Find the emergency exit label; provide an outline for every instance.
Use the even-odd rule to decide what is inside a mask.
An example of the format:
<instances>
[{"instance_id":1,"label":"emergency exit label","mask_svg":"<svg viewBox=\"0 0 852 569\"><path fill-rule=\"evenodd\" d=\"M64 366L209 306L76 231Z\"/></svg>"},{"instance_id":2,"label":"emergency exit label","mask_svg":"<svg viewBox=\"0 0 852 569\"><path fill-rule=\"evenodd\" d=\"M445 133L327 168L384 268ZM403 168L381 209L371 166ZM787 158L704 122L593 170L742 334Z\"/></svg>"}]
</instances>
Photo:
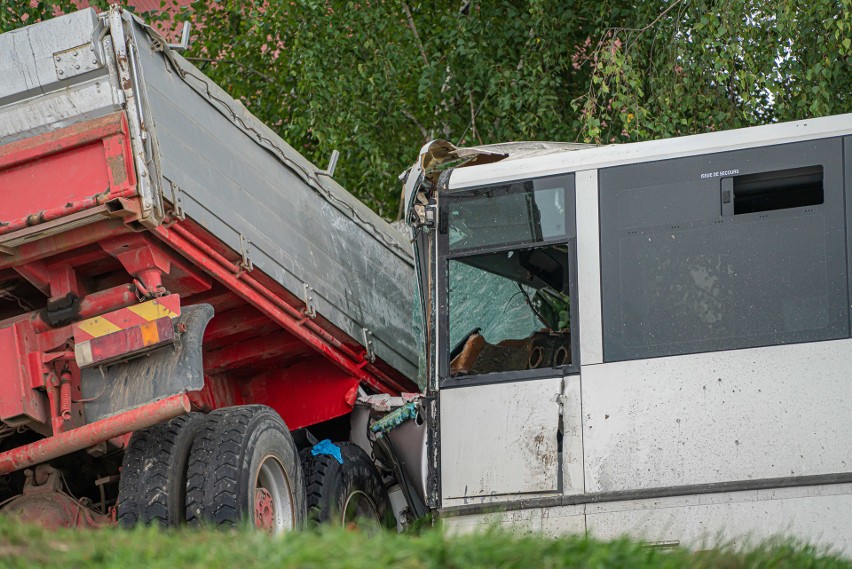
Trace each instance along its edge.
<instances>
[{"instance_id":1,"label":"emergency exit label","mask_svg":"<svg viewBox=\"0 0 852 569\"><path fill-rule=\"evenodd\" d=\"M739 174L739 169L733 169L731 170L723 170L712 172L702 173L700 176L701 179L706 179L713 178L730 176Z\"/></svg>"}]
</instances>

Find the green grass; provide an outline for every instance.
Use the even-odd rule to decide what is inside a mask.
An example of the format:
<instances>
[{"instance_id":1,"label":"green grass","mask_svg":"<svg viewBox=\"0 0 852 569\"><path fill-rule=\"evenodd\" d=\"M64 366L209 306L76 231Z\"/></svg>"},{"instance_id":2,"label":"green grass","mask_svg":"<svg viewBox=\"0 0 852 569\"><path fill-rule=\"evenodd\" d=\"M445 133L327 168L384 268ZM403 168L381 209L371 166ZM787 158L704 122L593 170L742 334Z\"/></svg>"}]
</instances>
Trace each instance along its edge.
<instances>
[{"instance_id":1,"label":"green grass","mask_svg":"<svg viewBox=\"0 0 852 569\"><path fill-rule=\"evenodd\" d=\"M558 540L531 536L514 536L493 532L470 536L448 537L437 530L425 531L419 536L384 533L370 537L354 532L335 531L307 532L274 538L254 532L164 531L149 529L122 531L116 529L89 531L51 531L0 519L0 567L19 568L157 568L180 569L187 567L249 569L257 567L323 569L361 569L389 567L405 569L543 568L576 567L599 569L610 568L777 568L781 569L832 568L852 569L852 563L808 546L782 542L761 545L747 550L722 549L696 553L682 549L656 550L628 540L603 542L571 537Z\"/></svg>"}]
</instances>

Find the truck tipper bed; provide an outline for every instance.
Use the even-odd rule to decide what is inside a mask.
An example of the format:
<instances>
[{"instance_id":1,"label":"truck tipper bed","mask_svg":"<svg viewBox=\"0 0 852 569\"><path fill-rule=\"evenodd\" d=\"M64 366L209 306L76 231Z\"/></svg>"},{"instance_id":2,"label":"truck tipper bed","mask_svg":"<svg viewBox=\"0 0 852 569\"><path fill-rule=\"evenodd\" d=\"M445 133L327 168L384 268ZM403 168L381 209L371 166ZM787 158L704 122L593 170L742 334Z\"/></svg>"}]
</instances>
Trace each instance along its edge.
<instances>
[{"instance_id":1,"label":"truck tipper bed","mask_svg":"<svg viewBox=\"0 0 852 569\"><path fill-rule=\"evenodd\" d=\"M86 519L95 526L117 517L131 523L156 518L136 503L141 492L187 496L193 511L171 505L169 515L229 522L252 516L257 524L276 529L298 525L304 513L302 481L291 433L310 427L340 437L358 395L416 392L417 352L411 324L414 270L409 242L168 46L161 36L127 12L115 7L103 15L87 9L0 35L0 500L11 500L5 510L58 525L76 524L79 499L87 500ZM205 458L236 438L236 452L250 468L249 481L220 504L212 498L215 470L235 466L225 458ZM181 475L161 488L133 466L164 445L184 458L161 468L190 470L188 486ZM268 452L253 448L264 428L280 433Z\"/></svg>"}]
</instances>

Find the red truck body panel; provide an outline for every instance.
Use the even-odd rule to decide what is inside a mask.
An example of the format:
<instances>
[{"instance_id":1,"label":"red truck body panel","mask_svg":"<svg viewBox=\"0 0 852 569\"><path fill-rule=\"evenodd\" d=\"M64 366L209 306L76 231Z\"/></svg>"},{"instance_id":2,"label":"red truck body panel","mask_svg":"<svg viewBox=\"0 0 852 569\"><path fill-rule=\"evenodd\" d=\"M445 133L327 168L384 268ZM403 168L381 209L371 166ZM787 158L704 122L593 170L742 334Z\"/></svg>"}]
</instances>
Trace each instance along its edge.
<instances>
[{"instance_id":1,"label":"red truck body panel","mask_svg":"<svg viewBox=\"0 0 852 569\"><path fill-rule=\"evenodd\" d=\"M141 349L173 340L166 330L148 330L152 324L132 311L140 302L168 289L173 307L207 301L213 305L223 325L212 322L204 341L205 387L188 395L196 409L209 409L244 403L263 403L276 409L292 429L307 427L351 412L361 383L378 392L395 394L417 388L394 371L370 361L363 348L322 319L307 316L301 302L263 274L240 265L240 256L190 220L170 220L150 230L138 223L136 181L124 112L119 112L0 147L0 188L5 199L0 204L0 249L6 244L5 254L0 257L0 271L16 275L41 294L49 306L71 295L76 299L74 311L62 322L51 322L43 310L18 314L0 323L0 365L8 370L0 391L0 419L11 423L24 420L44 423L44 434L76 433L87 423L80 410L80 390L80 365L95 365L133 355ZM80 321L94 317L121 331L96 335L80 328ZM0 454L0 464L25 465L15 457L35 452L31 445ZM73 345L86 345L91 359L81 362L74 358ZM85 439L90 445L116 437L112 430L99 441L97 433ZM79 442L84 439L63 436L62 440Z\"/></svg>"},{"instance_id":2,"label":"red truck body panel","mask_svg":"<svg viewBox=\"0 0 852 569\"><path fill-rule=\"evenodd\" d=\"M122 111L94 120L77 124L6 145L0 153L0 186L4 200L0 208L0 235L72 214L117 198L135 195L136 181L132 163L126 116Z\"/></svg>"}]
</instances>

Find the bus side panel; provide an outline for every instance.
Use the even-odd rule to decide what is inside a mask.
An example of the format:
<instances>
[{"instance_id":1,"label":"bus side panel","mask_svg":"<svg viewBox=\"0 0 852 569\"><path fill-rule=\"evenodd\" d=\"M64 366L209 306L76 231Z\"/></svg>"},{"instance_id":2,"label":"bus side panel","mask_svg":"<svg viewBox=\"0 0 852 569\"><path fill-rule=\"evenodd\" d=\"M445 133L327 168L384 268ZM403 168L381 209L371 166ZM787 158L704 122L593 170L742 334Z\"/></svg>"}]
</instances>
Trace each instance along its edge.
<instances>
[{"instance_id":1,"label":"bus side panel","mask_svg":"<svg viewBox=\"0 0 852 569\"><path fill-rule=\"evenodd\" d=\"M852 423L848 420L852 399L847 363L852 360L852 340L832 341L700 354L589 366L583 369L584 457L587 492L605 492L712 483L852 472Z\"/></svg>"},{"instance_id":2,"label":"bus side panel","mask_svg":"<svg viewBox=\"0 0 852 569\"><path fill-rule=\"evenodd\" d=\"M831 547L836 553L848 555L852 550L852 541L849 530L852 507L852 484L831 485L761 490L705 495L698 495L586 505L586 519L589 535L599 539L616 539L626 534L658 546L683 546L700 549L729 544L742 545L779 536L790 537L818 546Z\"/></svg>"},{"instance_id":3,"label":"bus side panel","mask_svg":"<svg viewBox=\"0 0 852 569\"><path fill-rule=\"evenodd\" d=\"M443 517L441 521L443 527L453 534L464 534L496 527L507 531L538 532L548 536L583 535L598 539L617 539L627 535L656 547L666 548L679 546L695 549L705 549L720 545L742 545L779 536L792 537L819 546L831 547L836 553L848 555L852 550L849 532L849 513L852 509L852 484L829 485L744 491L546 507L538 507Z\"/></svg>"}]
</instances>

